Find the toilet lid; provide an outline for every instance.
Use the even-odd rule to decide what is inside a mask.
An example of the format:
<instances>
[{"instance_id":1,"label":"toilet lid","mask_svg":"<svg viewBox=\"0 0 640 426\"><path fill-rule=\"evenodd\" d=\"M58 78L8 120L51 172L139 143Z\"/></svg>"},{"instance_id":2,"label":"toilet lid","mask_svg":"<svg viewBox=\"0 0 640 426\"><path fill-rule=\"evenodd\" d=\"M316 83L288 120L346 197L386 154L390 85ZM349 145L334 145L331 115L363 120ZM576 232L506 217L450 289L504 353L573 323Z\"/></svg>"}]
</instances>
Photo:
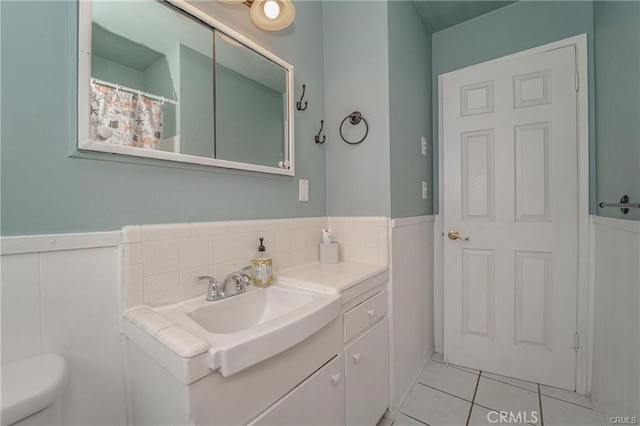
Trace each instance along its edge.
<instances>
[{"instance_id":1,"label":"toilet lid","mask_svg":"<svg viewBox=\"0 0 640 426\"><path fill-rule=\"evenodd\" d=\"M3 426L12 424L32 415L46 408L56 402L62 394L68 381L68 368L66 360L62 356L55 354L47 354L2 365L2 388L0 410L0 416Z\"/></svg>"}]
</instances>

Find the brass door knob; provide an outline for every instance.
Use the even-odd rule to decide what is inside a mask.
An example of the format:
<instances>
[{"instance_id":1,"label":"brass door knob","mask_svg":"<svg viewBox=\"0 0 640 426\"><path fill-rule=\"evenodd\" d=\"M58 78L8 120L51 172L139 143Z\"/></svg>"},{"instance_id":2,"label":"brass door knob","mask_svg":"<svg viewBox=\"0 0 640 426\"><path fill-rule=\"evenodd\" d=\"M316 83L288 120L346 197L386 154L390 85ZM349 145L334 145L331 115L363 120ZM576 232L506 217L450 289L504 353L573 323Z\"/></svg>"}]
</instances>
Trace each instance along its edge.
<instances>
[{"instance_id":1,"label":"brass door knob","mask_svg":"<svg viewBox=\"0 0 640 426\"><path fill-rule=\"evenodd\" d=\"M448 232L448 238L452 240L460 239L460 240L464 241L468 241L470 237L466 236L460 236L459 232L456 230L452 230Z\"/></svg>"}]
</instances>

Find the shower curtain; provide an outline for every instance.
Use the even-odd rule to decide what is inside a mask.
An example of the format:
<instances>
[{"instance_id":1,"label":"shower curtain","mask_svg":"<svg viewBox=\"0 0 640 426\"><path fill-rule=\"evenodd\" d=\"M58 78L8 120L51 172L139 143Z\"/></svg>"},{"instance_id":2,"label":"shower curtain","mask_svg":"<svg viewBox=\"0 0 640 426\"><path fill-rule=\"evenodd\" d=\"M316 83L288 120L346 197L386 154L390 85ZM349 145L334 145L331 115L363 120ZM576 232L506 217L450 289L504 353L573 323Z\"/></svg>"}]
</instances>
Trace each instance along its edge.
<instances>
[{"instance_id":1,"label":"shower curtain","mask_svg":"<svg viewBox=\"0 0 640 426\"><path fill-rule=\"evenodd\" d=\"M141 94L132 93L119 89L92 82L91 87L91 136L92 140L110 144L156 150L160 148L160 142L162 138L163 114L163 103L149 98Z\"/></svg>"}]
</instances>

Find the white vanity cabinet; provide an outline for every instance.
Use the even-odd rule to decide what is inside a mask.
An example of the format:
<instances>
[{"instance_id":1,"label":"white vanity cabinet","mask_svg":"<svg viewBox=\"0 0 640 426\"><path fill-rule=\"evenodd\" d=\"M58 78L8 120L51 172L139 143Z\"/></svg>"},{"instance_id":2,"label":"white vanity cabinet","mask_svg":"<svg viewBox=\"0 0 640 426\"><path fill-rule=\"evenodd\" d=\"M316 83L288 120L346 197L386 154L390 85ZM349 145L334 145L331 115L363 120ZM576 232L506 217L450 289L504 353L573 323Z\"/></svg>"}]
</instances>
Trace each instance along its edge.
<instances>
[{"instance_id":1,"label":"white vanity cabinet","mask_svg":"<svg viewBox=\"0 0 640 426\"><path fill-rule=\"evenodd\" d=\"M345 396L344 373L344 361L342 356L338 355L308 378L252 422L249 425L345 425Z\"/></svg>"},{"instance_id":2,"label":"white vanity cabinet","mask_svg":"<svg viewBox=\"0 0 640 426\"><path fill-rule=\"evenodd\" d=\"M389 346L386 291L382 290L344 313L345 347L346 419L348 425L375 425L384 414L389 405Z\"/></svg>"}]
</instances>

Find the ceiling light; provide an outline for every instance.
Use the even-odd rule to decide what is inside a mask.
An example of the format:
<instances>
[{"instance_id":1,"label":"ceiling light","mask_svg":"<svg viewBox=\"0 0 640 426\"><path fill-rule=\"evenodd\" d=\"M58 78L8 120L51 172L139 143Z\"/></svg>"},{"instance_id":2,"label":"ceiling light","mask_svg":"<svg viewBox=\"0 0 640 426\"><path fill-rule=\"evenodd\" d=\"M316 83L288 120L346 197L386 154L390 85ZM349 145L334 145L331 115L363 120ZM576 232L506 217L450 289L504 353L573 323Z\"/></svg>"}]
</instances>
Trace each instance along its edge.
<instances>
[{"instance_id":1,"label":"ceiling light","mask_svg":"<svg viewBox=\"0 0 640 426\"><path fill-rule=\"evenodd\" d=\"M279 31L289 26L293 21L295 17L295 8L291 0L254 0L251 4L250 15L251 19L255 25L264 30L271 31Z\"/></svg>"}]
</instances>

